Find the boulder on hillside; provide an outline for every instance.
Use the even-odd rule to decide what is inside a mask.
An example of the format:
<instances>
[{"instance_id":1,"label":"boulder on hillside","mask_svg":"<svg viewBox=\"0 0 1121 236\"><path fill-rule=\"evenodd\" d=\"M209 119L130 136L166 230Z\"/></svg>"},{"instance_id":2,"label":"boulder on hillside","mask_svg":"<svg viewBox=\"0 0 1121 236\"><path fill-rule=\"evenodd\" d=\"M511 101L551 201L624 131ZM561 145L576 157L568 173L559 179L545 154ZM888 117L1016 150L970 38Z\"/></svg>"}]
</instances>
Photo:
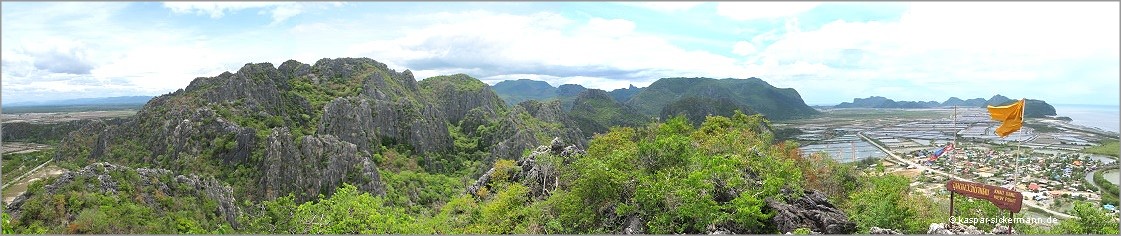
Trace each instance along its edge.
<instances>
[{"instance_id":1,"label":"boulder on hillside","mask_svg":"<svg viewBox=\"0 0 1121 236\"><path fill-rule=\"evenodd\" d=\"M792 232L796 229L801 228L808 228L815 232L819 232L827 234L850 234L856 232L856 225L848 219L847 215L828 201L825 195L815 190L806 190L800 198L792 198L788 197L784 203L770 198L766 200L766 204L775 214L771 222L782 232Z\"/></svg>"}]
</instances>

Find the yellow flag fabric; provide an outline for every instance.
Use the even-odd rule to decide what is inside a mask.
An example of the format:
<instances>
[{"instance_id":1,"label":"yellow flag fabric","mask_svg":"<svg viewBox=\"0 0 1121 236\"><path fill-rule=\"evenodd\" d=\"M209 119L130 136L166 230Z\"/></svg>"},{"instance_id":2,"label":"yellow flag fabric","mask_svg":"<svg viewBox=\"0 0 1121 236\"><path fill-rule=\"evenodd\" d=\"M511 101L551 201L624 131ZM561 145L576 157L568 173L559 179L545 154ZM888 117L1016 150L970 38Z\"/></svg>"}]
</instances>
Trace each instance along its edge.
<instances>
[{"instance_id":1,"label":"yellow flag fabric","mask_svg":"<svg viewBox=\"0 0 1121 236\"><path fill-rule=\"evenodd\" d=\"M1005 106L989 106L987 107L991 117L994 120L1001 121L1002 125L998 127L995 133L1001 137L1004 137L1018 130L1022 127L1023 117L1023 111L1025 103L1024 99L1019 100L1021 101Z\"/></svg>"}]
</instances>

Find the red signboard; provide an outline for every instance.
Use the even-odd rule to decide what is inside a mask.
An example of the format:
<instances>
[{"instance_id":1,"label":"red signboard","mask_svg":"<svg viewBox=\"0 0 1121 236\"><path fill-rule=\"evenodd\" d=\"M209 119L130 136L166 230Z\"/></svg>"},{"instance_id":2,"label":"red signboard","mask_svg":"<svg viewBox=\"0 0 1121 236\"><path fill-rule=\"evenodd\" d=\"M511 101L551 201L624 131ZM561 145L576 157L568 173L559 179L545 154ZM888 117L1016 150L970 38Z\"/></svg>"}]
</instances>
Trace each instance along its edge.
<instances>
[{"instance_id":1,"label":"red signboard","mask_svg":"<svg viewBox=\"0 0 1121 236\"><path fill-rule=\"evenodd\" d=\"M1019 192L999 187L977 183L954 180L950 180L946 185L946 189L951 192L965 195L971 197L987 200L995 204L998 208L1008 210L1014 213L1018 213L1022 207L1023 195Z\"/></svg>"}]
</instances>

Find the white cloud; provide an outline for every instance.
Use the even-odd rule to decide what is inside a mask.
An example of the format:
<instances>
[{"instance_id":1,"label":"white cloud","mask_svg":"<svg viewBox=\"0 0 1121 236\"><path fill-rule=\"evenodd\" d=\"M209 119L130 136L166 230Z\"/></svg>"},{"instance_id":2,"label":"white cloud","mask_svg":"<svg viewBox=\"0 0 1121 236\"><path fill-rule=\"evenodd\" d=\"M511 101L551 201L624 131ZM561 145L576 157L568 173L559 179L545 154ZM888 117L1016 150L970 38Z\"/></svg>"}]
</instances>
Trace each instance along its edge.
<instances>
[{"instance_id":1,"label":"white cloud","mask_svg":"<svg viewBox=\"0 0 1121 236\"><path fill-rule=\"evenodd\" d=\"M415 16L424 19L432 19L426 24L415 25L397 38L372 41L355 45L348 51L409 67L420 77L429 73L467 73L473 76L486 78L508 74L535 74L552 76L543 78L554 84L583 77L640 80L675 76L746 77L734 59L704 51L683 49L657 36L636 32L635 22L619 19L592 18L586 22L580 22L547 12L528 15L518 15L484 12L470 12L457 14L446 13ZM587 87L606 86L625 86L629 81L607 82L608 83L592 83Z\"/></svg>"},{"instance_id":2,"label":"white cloud","mask_svg":"<svg viewBox=\"0 0 1121 236\"><path fill-rule=\"evenodd\" d=\"M721 2L716 5L716 14L736 20L750 20L759 19L778 18L794 16L810 10L819 5L819 3L803 2Z\"/></svg>"},{"instance_id":3,"label":"white cloud","mask_svg":"<svg viewBox=\"0 0 1121 236\"><path fill-rule=\"evenodd\" d=\"M207 15L214 19L222 18L228 12L233 12L250 9L262 9L261 13L267 13L271 15L272 19L272 24L277 24L304 12L304 7L310 3L284 2L164 2L163 6L178 14L190 14ZM336 7L343 5L339 2L335 2L330 5Z\"/></svg>"},{"instance_id":4,"label":"white cloud","mask_svg":"<svg viewBox=\"0 0 1121 236\"><path fill-rule=\"evenodd\" d=\"M6 5L3 22L2 76L5 103L33 99L57 99L127 95L156 95L184 87L195 77L215 75L226 69L230 61L244 62L245 58L231 58L228 53L214 50L204 37L190 30L159 27L144 28L130 27L114 20L113 16L121 14L124 5L96 5L72 3L52 3L48 5L18 5L12 7L27 8L9 12Z\"/></svg>"},{"instance_id":5,"label":"white cloud","mask_svg":"<svg viewBox=\"0 0 1121 236\"><path fill-rule=\"evenodd\" d=\"M704 2L627 2L622 4L631 6L635 6L659 11L668 12L672 12L685 11L693 8L701 4L704 4Z\"/></svg>"},{"instance_id":6,"label":"white cloud","mask_svg":"<svg viewBox=\"0 0 1121 236\"><path fill-rule=\"evenodd\" d=\"M573 18L557 13L508 14L485 11L466 11L450 13L382 12L333 18L294 17L331 4L310 5L286 3L165 3L169 11L220 18L235 11L253 10L276 22L293 22L289 28L230 25L247 29L218 34L206 29L159 24L148 27L129 27L119 22L124 4L53 3L32 8L5 3L0 38L5 98L57 95L157 94L182 88L195 77L216 75L225 70L234 71L248 61L279 63L291 58L310 64L321 58L370 57L398 70L411 69L419 79L442 74L467 73L491 84L503 79L527 78L547 81L552 84L579 83L591 88L614 89L631 84L644 87L658 78L679 76L727 78L759 77L776 86L796 88L808 103L827 103L878 94L899 100L930 100L956 96L964 98L997 94L1082 101L1089 97L1117 100L1119 51L1117 3L915 3L898 21L832 22L803 32L796 17L817 6L812 3L717 3L716 12L724 17L698 20L780 20L785 26L744 30L739 40L690 41L682 48L681 35L646 33L641 19L620 19L603 15ZM682 3L666 11L698 10L696 4ZM897 94L879 94L885 88L911 88L915 90ZM996 90L998 84L1024 84L1012 90Z\"/></svg>"},{"instance_id":7,"label":"white cloud","mask_svg":"<svg viewBox=\"0 0 1121 236\"><path fill-rule=\"evenodd\" d=\"M757 50L750 42L742 41L738 42L736 42L733 47L733 53L738 55L745 56L755 53Z\"/></svg>"},{"instance_id":8,"label":"white cloud","mask_svg":"<svg viewBox=\"0 0 1121 236\"><path fill-rule=\"evenodd\" d=\"M940 100L952 96L963 97L988 96L999 93L1011 96L1070 99L1091 94L1070 90L1056 89L1071 83L1098 84L1095 93L1107 95L1107 99L1117 100L1118 28L1117 3L917 3L896 22L854 22L836 21L811 31L786 33L759 52L754 64L749 66L775 79L774 84L797 87L808 100L823 100L843 94L860 97L882 95L904 100ZM903 86L917 89L906 93L878 94L883 86ZM804 75L792 77L791 70ZM804 65L821 65L810 69Z\"/></svg>"}]
</instances>

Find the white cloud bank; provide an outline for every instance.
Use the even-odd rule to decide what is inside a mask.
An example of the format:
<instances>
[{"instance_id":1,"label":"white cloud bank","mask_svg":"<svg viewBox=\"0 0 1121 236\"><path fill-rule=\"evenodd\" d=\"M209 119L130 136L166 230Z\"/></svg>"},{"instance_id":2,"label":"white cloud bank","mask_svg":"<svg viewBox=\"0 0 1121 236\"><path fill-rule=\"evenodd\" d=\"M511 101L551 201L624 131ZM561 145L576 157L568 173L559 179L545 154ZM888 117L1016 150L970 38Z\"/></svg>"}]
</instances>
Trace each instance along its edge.
<instances>
[{"instance_id":1,"label":"white cloud bank","mask_svg":"<svg viewBox=\"0 0 1121 236\"><path fill-rule=\"evenodd\" d=\"M231 12L257 8L274 21L292 21L288 28L250 26L235 34L216 34L205 29L168 27L128 28L110 19L122 14L120 5L57 3L40 11L5 11L3 18L3 60L4 100L21 96L30 99L60 92L79 94L162 93L184 87L192 78L233 71L248 61L279 63L292 58L309 64L322 57L369 57L399 69L412 69L419 78L443 74L466 73L492 84L501 80L526 78L544 80L552 84L579 83L592 88L610 89L646 85L661 77L759 77L777 86L796 88L808 103L835 103L857 97L880 95L902 100L941 100L953 95L963 98L1001 94L1012 97L1035 97L1069 103L1102 99L1111 104L1118 100L1118 3L913 3L898 21L847 22L838 20L806 31L797 24L799 17L820 4L716 3L716 13L734 22L786 21L786 29L759 29L744 39L727 41L726 53L678 46L665 37L641 31L643 21L603 16L579 18L548 11L524 14L478 11L414 13L372 13L368 15L318 19L291 18L313 9L279 10L287 3L165 4L172 13L205 15L219 19ZM693 3L662 6L669 18L676 11L699 9Z\"/></svg>"}]
</instances>

